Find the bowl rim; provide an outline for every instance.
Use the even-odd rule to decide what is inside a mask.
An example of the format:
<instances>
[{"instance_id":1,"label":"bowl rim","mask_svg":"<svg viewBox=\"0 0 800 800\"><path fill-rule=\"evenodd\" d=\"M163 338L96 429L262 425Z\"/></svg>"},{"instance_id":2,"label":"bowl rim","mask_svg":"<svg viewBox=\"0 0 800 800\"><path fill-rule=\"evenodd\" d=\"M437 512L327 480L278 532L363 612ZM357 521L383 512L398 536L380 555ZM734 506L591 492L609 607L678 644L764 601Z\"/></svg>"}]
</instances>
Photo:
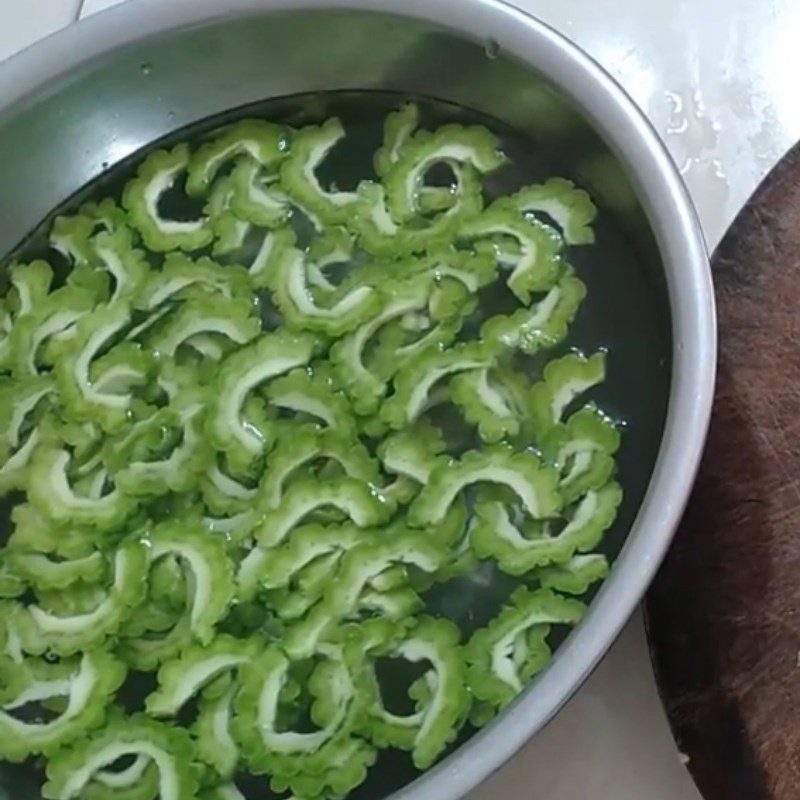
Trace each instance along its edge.
<instances>
[{"instance_id":1,"label":"bowl rim","mask_svg":"<svg viewBox=\"0 0 800 800\"><path fill-rule=\"evenodd\" d=\"M385 14L428 22L468 39L497 42L500 50L540 73L575 104L629 171L632 186L647 215L663 260L672 319L672 377L663 437L650 483L622 550L581 625L559 647L548 669L495 721L422 776L391 795L391 800L443 800L461 797L495 771L547 723L582 684L617 637L649 585L669 545L689 495L703 449L712 407L716 367L716 318L709 260L699 221L684 182L660 138L636 104L598 63L559 33L531 15L499 0L212 0L130 0L54 34L0 64L0 112L51 84L55 79L111 50L177 29L240 15L282 12L349 11Z\"/></svg>"}]
</instances>

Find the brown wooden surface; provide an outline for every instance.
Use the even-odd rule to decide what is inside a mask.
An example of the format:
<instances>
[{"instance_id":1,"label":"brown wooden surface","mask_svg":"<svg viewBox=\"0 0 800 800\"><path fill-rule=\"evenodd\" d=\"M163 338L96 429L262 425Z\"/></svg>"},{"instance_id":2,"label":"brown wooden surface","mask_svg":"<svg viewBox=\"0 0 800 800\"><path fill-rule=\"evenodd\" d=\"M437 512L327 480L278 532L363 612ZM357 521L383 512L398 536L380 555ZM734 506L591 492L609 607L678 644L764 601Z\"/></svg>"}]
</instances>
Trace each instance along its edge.
<instances>
[{"instance_id":1,"label":"brown wooden surface","mask_svg":"<svg viewBox=\"0 0 800 800\"><path fill-rule=\"evenodd\" d=\"M718 388L710 434L698 481L672 550L648 599L651 644L659 683L680 748L689 758L689 766L706 800L798 800L800 796L800 151L798 147L778 166L739 217L713 259L721 336Z\"/></svg>"}]
</instances>

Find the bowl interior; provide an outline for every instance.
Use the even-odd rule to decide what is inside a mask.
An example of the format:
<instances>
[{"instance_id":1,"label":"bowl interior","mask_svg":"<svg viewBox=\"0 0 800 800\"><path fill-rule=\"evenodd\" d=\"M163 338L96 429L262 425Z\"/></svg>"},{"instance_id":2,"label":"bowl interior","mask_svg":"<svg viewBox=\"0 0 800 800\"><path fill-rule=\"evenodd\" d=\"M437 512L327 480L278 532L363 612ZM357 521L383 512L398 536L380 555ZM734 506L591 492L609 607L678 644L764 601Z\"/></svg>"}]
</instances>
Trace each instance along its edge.
<instances>
[{"instance_id":1,"label":"bowl interior","mask_svg":"<svg viewBox=\"0 0 800 800\"><path fill-rule=\"evenodd\" d=\"M476 118L502 134L515 168L499 177L498 194L546 177L565 174L587 188L601 205L597 245L569 254L590 292L568 344L589 351L605 346L610 352L608 381L593 399L628 426L619 458L620 479L626 493L621 512L603 547L612 560L622 548L648 486L662 436L670 388L671 318L662 261L646 218L620 162L575 109L543 77L478 36L473 40L426 23L379 14L321 10L312 14L284 13L224 19L167 33L100 55L0 112L0 255L22 246L29 254L37 250L36 228L56 207L68 208L100 185L109 193L127 176L143 148L196 135L234 117L258 116L302 125L337 113L354 134L353 163L377 148L379 131L372 122L410 95L418 98L432 120ZM483 584L447 586L434 600L438 611L469 627L480 623L507 591L502 575L493 572ZM390 795L418 776L404 756L386 756L354 798L374 798ZM34 800L38 783L29 767L2 768L0 778L14 799ZM346 186L347 160L341 176L329 176Z\"/></svg>"}]
</instances>

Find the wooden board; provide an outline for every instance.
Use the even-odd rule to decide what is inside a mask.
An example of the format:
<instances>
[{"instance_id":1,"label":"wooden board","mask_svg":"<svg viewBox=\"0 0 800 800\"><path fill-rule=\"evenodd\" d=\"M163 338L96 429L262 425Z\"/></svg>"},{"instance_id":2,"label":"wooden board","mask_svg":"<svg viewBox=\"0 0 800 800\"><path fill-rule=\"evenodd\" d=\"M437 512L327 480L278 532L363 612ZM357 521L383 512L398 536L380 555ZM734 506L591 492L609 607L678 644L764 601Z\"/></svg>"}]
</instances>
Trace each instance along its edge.
<instances>
[{"instance_id":1,"label":"wooden board","mask_svg":"<svg viewBox=\"0 0 800 800\"><path fill-rule=\"evenodd\" d=\"M689 767L706 800L797 800L800 796L800 145L776 168L738 218L713 259L719 316L720 358L717 395L710 434L698 481L673 547L648 599L648 617L654 664L679 747L689 757Z\"/></svg>"}]
</instances>

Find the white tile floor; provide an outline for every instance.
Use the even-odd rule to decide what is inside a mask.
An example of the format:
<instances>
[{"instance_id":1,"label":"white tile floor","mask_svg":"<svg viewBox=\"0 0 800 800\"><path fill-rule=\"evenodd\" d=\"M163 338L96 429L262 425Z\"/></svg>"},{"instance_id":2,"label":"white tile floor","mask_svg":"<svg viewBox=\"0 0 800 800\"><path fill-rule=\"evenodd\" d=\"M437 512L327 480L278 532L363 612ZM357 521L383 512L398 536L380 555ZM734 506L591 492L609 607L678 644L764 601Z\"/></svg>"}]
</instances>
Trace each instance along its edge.
<instances>
[{"instance_id":1,"label":"white tile floor","mask_svg":"<svg viewBox=\"0 0 800 800\"><path fill-rule=\"evenodd\" d=\"M0 0L0 61L18 50L74 21L78 15L82 0L25 0L24 3L17 0Z\"/></svg>"},{"instance_id":2,"label":"white tile floor","mask_svg":"<svg viewBox=\"0 0 800 800\"><path fill-rule=\"evenodd\" d=\"M620 81L648 115L678 163L697 204L709 246L713 248L758 182L800 135L800 96L795 87L800 65L800 4L795 0L594 0L589 14L587 0L516 0L516 4L542 18L586 49ZM496 795L515 800L607 800L698 800L699 795L686 775L666 724L652 677L641 620L638 614L595 674L558 717L511 762L471 796L469 800L488 800ZM0 0L0 59L75 19L81 0ZM95 13L122 0L84 0L83 14Z\"/></svg>"}]
</instances>

